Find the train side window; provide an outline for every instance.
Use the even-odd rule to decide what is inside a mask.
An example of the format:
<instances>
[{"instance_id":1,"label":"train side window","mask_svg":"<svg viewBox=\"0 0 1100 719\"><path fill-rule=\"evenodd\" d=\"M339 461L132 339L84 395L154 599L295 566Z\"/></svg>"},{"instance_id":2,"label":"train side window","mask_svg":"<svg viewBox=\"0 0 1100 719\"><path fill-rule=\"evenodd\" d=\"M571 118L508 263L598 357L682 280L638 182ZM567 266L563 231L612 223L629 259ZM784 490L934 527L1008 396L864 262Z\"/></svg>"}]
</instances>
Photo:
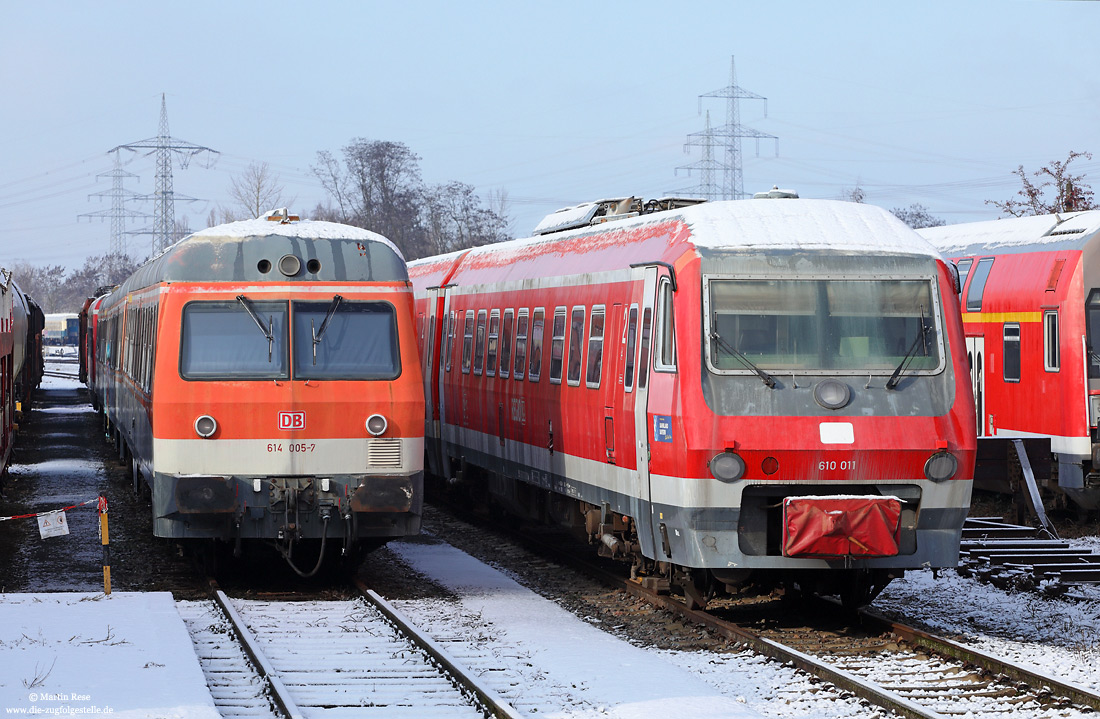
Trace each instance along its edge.
<instances>
[{"instance_id":1,"label":"train side window","mask_svg":"<svg viewBox=\"0 0 1100 719\"><path fill-rule=\"evenodd\" d=\"M157 342L157 333L159 322L159 305L154 305L152 309L152 327L151 331L152 335L151 352L149 374L149 390L151 393L153 381L155 376L155 361Z\"/></svg>"},{"instance_id":2,"label":"train side window","mask_svg":"<svg viewBox=\"0 0 1100 719\"><path fill-rule=\"evenodd\" d=\"M486 327L487 310L477 310L477 322L474 351L473 369L474 375L481 375L483 370L485 353Z\"/></svg>"},{"instance_id":3,"label":"train side window","mask_svg":"<svg viewBox=\"0 0 1100 719\"><path fill-rule=\"evenodd\" d=\"M513 372L514 379L518 381L522 381L526 368L527 343L528 339L529 319L529 310L520 308L516 328L515 353Z\"/></svg>"},{"instance_id":4,"label":"train side window","mask_svg":"<svg viewBox=\"0 0 1100 719\"><path fill-rule=\"evenodd\" d=\"M549 379L551 383L560 384L561 381L566 327L566 307L557 307L555 311L553 322Z\"/></svg>"},{"instance_id":5,"label":"train side window","mask_svg":"<svg viewBox=\"0 0 1100 719\"><path fill-rule=\"evenodd\" d=\"M657 331L658 343L654 367L655 371L674 372L676 368L675 343L674 331L673 294L670 281L664 277L661 282L658 296L659 300L658 311L658 326Z\"/></svg>"},{"instance_id":6,"label":"train side window","mask_svg":"<svg viewBox=\"0 0 1100 719\"><path fill-rule=\"evenodd\" d=\"M1043 317L1044 335L1044 369L1049 372L1058 372L1060 368L1059 343L1058 311L1044 311Z\"/></svg>"},{"instance_id":7,"label":"train side window","mask_svg":"<svg viewBox=\"0 0 1100 719\"><path fill-rule=\"evenodd\" d=\"M984 258L979 260L973 271L973 276L966 294L966 301L965 312L980 312L982 308L984 291L991 269L993 263L995 258Z\"/></svg>"},{"instance_id":8,"label":"train side window","mask_svg":"<svg viewBox=\"0 0 1100 719\"><path fill-rule=\"evenodd\" d=\"M468 374L470 371L472 354L473 338L474 314L474 310L469 310L465 312L464 325L463 348L461 371Z\"/></svg>"},{"instance_id":9,"label":"train side window","mask_svg":"<svg viewBox=\"0 0 1100 719\"><path fill-rule=\"evenodd\" d=\"M446 371L450 372L452 368L452 361L455 335L456 331L456 315L455 311L450 311L447 320L447 325L446 330L447 334L446 347Z\"/></svg>"},{"instance_id":10,"label":"train side window","mask_svg":"<svg viewBox=\"0 0 1100 719\"><path fill-rule=\"evenodd\" d=\"M488 343L486 357L486 369L485 374L490 377L495 376L496 372L499 344L500 316L500 310L492 310L490 314L488 337Z\"/></svg>"},{"instance_id":11,"label":"train side window","mask_svg":"<svg viewBox=\"0 0 1100 719\"><path fill-rule=\"evenodd\" d=\"M632 392L634 382L635 360L635 353L637 341L637 331L638 309L637 305L631 305L628 314L626 341L626 352L624 382L624 388L626 392Z\"/></svg>"},{"instance_id":12,"label":"train side window","mask_svg":"<svg viewBox=\"0 0 1100 719\"><path fill-rule=\"evenodd\" d=\"M508 377L511 357L512 338L512 334L514 322L514 312L511 308L504 311L500 342L500 368L499 375L502 379Z\"/></svg>"},{"instance_id":13,"label":"train side window","mask_svg":"<svg viewBox=\"0 0 1100 719\"><path fill-rule=\"evenodd\" d=\"M576 386L580 384L581 369L583 365L584 330L586 307L574 307L571 313L569 333L569 349L567 379L567 383L572 386Z\"/></svg>"},{"instance_id":14,"label":"train side window","mask_svg":"<svg viewBox=\"0 0 1100 719\"><path fill-rule=\"evenodd\" d=\"M959 277L959 298L961 299L963 291L965 290L966 282L971 266L973 263L973 259L967 258L959 261L956 265Z\"/></svg>"},{"instance_id":15,"label":"train side window","mask_svg":"<svg viewBox=\"0 0 1100 719\"><path fill-rule=\"evenodd\" d=\"M528 377L530 382L539 382L541 371L544 329L545 321L543 308L533 309L531 325L530 346L530 355Z\"/></svg>"},{"instance_id":16,"label":"train side window","mask_svg":"<svg viewBox=\"0 0 1100 719\"><path fill-rule=\"evenodd\" d=\"M589 325L589 334L586 373L586 386L590 388L599 388L601 380L605 324L605 306L594 306L592 312Z\"/></svg>"},{"instance_id":17,"label":"train side window","mask_svg":"<svg viewBox=\"0 0 1100 719\"><path fill-rule=\"evenodd\" d=\"M1003 365L1004 381L1009 382L1019 382L1021 372L1020 327L1019 323L1005 323L1003 327Z\"/></svg>"},{"instance_id":18,"label":"train side window","mask_svg":"<svg viewBox=\"0 0 1100 719\"><path fill-rule=\"evenodd\" d=\"M652 309L647 307L643 312L643 316L640 343L640 354L638 366L639 377L638 378L638 385L639 389L645 389L647 385L649 362L650 343L651 335L651 317Z\"/></svg>"}]
</instances>

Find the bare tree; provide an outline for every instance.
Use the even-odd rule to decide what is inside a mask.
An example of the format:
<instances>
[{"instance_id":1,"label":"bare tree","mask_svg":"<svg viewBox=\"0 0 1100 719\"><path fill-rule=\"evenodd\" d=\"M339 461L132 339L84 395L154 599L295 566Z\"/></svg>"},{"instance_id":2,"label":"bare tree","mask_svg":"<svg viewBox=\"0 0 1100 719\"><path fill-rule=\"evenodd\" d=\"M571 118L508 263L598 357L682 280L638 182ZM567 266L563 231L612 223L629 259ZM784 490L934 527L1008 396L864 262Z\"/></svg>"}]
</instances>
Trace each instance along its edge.
<instances>
[{"instance_id":1,"label":"bare tree","mask_svg":"<svg viewBox=\"0 0 1100 719\"><path fill-rule=\"evenodd\" d=\"M907 208L895 208L891 209L891 213L907 224L910 228L917 229L946 225L945 221L932 215L928 208L918 203L914 203Z\"/></svg>"},{"instance_id":2,"label":"bare tree","mask_svg":"<svg viewBox=\"0 0 1100 719\"><path fill-rule=\"evenodd\" d=\"M66 274L65 268L59 265L35 266L25 262L18 262L12 266L12 271L22 290L36 301L46 313L79 311L85 299L93 295L98 288L122 283L140 265L125 254L110 253L86 258L81 268Z\"/></svg>"},{"instance_id":3,"label":"bare tree","mask_svg":"<svg viewBox=\"0 0 1100 719\"><path fill-rule=\"evenodd\" d=\"M1074 175L1070 173L1069 166L1075 159L1083 157L1089 161L1092 157L1091 153L1070 151L1065 162L1054 161L1030 174L1039 180L1038 184L1032 181L1021 164L1013 173L1021 178L1022 186L1015 197L1003 202L987 199L985 203L995 206L1006 215L1017 217L1096 209L1091 187L1083 182L1085 174ZM1053 188L1054 198L1048 198L1048 188Z\"/></svg>"},{"instance_id":4,"label":"bare tree","mask_svg":"<svg viewBox=\"0 0 1100 719\"><path fill-rule=\"evenodd\" d=\"M91 296L101 287L120 284L134 272L140 264L127 255L116 253L88 257L81 268L71 272L60 286L58 296L58 311L78 311L86 298Z\"/></svg>"},{"instance_id":5,"label":"bare tree","mask_svg":"<svg viewBox=\"0 0 1100 719\"><path fill-rule=\"evenodd\" d=\"M64 281L65 268L60 265L35 266L22 261L12 265L11 270L17 283L23 291L34 299L46 313L58 311L58 301L61 294L61 288Z\"/></svg>"},{"instance_id":6,"label":"bare tree","mask_svg":"<svg viewBox=\"0 0 1100 719\"><path fill-rule=\"evenodd\" d=\"M348 192L348 179L338 160L328 151L318 151L318 164L310 167L324 188L336 201L339 212L338 221L345 222L350 221L352 200Z\"/></svg>"},{"instance_id":7,"label":"bare tree","mask_svg":"<svg viewBox=\"0 0 1100 719\"><path fill-rule=\"evenodd\" d=\"M309 219L333 222L343 222L344 220L340 211L338 208L334 208L331 204L319 202L308 215Z\"/></svg>"},{"instance_id":8,"label":"bare tree","mask_svg":"<svg viewBox=\"0 0 1100 719\"><path fill-rule=\"evenodd\" d=\"M510 215L510 208L509 195L507 190L503 188L490 190L488 194L487 203L489 211L495 214L503 223L502 230L506 239L512 237L512 219Z\"/></svg>"},{"instance_id":9,"label":"bare tree","mask_svg":"<svg viewBox=\"0 0 1100 719\"><path fill-rule=\"evenodd\" d=\"M497 241L504 239L508 222L504 212L507 201L506 193L501 190L494 200L501 209L485 208L471 186L456 181L427 188L422 181L419 166L420 158L402 143L357 138L343 148L343 166L328 152L318 152L318 162L312 169L338 207L318 205L314 212L316 218L334 219L378 232L395 243L409 260L435 253Z\"/></svg>"},{"instance_id":10,"label":"bare tree","mask_svg":"<svg viewBox=\"0 0 1100 719\"><path fill-rule=\"evenodd\" d=\"M841 198L842 200L861 204L866 202L866 193L863 188L858 185L854 187L845 189L841 191Z\"/></svg>"},{"instance_id":11,"label":"bare tree","mask_svg":"<svg viewBox=\"0 0 1100 719\"><path fill-rule=\"evenodd\" d=\"M424 222L428 236L428 252L439 254L499 241L506 238L505 232L507 220L490 208L484 207L471 186L460 182L452 182L429 188L425 193L423 211Z\"/></svg>"},{"instance_id":12,"label":"bare tree","mask_svg":"<svg viewBox=\"0 0 1100 719\"><path fill-rule=\"evenodd\" d=\"M266 162L254 163L249 165L241 174L231 178L231 184L228 195L236 204L228 211L240 216L235 219L256 219L269 210L286 206L293 202L293 198L283 201L284 186L280 184L278 175L272 171Z\"/></svg>"}]
</instances>

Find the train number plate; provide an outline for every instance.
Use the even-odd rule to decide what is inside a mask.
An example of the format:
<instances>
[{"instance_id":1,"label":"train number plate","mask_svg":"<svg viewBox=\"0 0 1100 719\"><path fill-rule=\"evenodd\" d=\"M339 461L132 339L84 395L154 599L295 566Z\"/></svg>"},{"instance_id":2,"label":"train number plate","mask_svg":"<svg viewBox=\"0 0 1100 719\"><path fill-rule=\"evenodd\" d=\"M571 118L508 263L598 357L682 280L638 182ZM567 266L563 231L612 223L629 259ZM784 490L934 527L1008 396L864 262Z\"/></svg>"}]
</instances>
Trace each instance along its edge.
<instances>
[{"instance_id":1,"label":"train number plate","mask_svg":"<svg viewBox=\"0 0 1100 719\"><path fill-rule=\"evenodd\" d=\"M301 430L306 428L306 416L305 412L299 411L282 411L278 413L278 426L280 430Z\"/></svg>"}]
</instances>

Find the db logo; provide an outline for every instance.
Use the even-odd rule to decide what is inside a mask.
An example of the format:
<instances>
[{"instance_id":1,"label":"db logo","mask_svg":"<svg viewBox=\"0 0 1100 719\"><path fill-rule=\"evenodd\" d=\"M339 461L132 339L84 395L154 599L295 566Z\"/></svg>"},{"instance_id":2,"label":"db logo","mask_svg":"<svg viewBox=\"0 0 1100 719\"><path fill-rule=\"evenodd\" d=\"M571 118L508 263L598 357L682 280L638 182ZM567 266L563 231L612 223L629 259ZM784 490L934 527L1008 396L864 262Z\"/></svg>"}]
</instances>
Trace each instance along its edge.
<instances>
[{"instance_id":1,"label":"db logo","mask_svg":"<svg viewBox=\"0 0 1100 719\"><path fill-rule=\"evenodd\" d=\"M278 413L278 428L281 430L300 430L305 429L306 423L306 416L305 412L288 412L284 411Z\"/></svg>"}]
</instances>

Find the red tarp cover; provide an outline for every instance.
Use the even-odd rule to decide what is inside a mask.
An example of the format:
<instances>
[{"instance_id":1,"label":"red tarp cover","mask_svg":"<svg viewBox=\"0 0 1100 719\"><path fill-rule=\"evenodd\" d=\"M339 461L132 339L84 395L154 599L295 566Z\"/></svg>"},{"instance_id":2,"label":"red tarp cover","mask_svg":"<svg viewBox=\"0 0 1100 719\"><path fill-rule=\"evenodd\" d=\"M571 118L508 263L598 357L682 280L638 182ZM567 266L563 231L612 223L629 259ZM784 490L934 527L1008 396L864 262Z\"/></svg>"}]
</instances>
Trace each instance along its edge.
<instances>
[{"instance_id":1,"label":"red tarp cover","mask_svg":"<svg viewBox=\"0 0 1100 719\"><path fill-rule=\"evenodd\" d=\"M871 557L896 556L899 551L901 504L897 498L877 496L806 496L802 497L787 497L784 501L783 555L790 557L831 557L854 556Z\"/></svg>"}]
</instances>

